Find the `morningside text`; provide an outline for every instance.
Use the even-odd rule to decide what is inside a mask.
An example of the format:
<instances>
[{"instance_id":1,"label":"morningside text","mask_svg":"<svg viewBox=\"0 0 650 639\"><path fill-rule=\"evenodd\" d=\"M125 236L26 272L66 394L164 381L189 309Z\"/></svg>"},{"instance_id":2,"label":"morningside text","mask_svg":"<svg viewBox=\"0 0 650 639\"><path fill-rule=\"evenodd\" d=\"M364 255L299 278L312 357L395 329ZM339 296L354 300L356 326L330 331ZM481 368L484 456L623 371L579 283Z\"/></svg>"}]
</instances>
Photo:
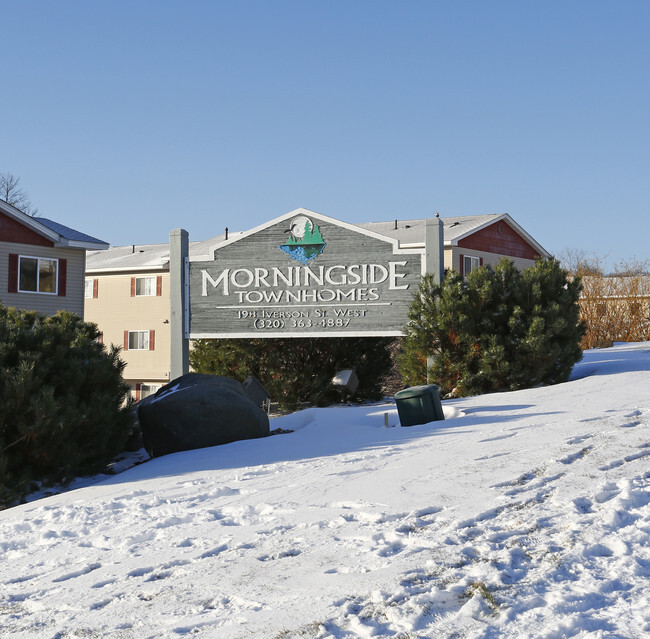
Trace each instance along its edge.
<instances>
[{"instance_id":1,"label":"morningside text","mask_svg":"<svg viewBox=\"0 0 650 639\"><path fill-rule=\"evenodd\" d=\"M375 263L311 267L307 266L273 267L269 268L259 267L251 268L223 269L217 277L213 277L206 268L201 270L202 282L202 296L208 296L212 287L226 296L233 296L238 304L253 304L322 303L371 302L379 300L381 296L381 290L378 286L387 282L389 290L407 290L410 284L400 282L407 275L398 269L407 265L407 261L390 261L387 266Z\"/></svg>"}]
</instances>

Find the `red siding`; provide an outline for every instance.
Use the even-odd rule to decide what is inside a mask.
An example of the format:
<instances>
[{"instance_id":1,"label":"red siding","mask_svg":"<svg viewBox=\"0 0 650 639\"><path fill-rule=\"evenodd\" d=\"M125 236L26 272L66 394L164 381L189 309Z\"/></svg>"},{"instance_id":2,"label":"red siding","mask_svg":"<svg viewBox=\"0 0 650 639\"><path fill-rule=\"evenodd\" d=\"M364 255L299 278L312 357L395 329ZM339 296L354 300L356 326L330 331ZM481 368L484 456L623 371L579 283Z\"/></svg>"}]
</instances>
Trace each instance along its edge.
<instances>
[{"instance_id":1,"label":"red siding","mask_svg":"<svg viewBox=\"0 0 650 639\"><path fill-rule=\"evenodd\" d=\"M53 247L54 243L28 228L24 226L12 218L0 212L0 241L15 243L19 243L40 246Z\"/></svg>"},{"instance_id":2,"label":"red siding","mask_svg":"<svg viewBox=\"0 0 650 639\"><path fill-rule=\"evenodd\" d=\"M504 255L514 257L534 260L541 256L530 244L504 221L500 221L486 227L464 239L459 241L458 246L467 249Z\"/></svg>"}]
</instances>

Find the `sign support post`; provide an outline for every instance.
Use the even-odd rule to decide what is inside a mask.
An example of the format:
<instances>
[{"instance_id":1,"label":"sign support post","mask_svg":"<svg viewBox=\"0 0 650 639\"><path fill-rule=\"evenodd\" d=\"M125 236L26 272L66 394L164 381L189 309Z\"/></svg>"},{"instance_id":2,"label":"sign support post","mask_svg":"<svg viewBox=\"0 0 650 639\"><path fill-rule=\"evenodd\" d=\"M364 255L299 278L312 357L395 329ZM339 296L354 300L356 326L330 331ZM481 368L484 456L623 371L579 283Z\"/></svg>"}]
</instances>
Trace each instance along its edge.
<instances>
[{"instance_id":1,"label":"sign support post","mask_svg":"<svg viewBox=\"0 0 650 639\"><path fill-rule=\"evenodd\" d=\"M425 267L426 273L433 276L435 284L440 285L444 277L444 230L443 223L438 214L434 218L428 218L425 223ZM427 382L431 384L430 371L435 359L433 355L427 356Z\"/></svg>"},{"instance_id":2,"label":"sign support post","mask_svg":"<svg viewBox=\"0 0 650 639\"><path fill-rule=\"evenodd\" d=\"M183 229L175 229L170 232L170 258L169 262L170 280L170 381L189 372L189 351L188 301L189 242L189 233Z\"/></svg>"},{"instance_id":3,"label":"sign support post","mask_svg":"<svg viewBox=\"0 0 650 639\"><path fill-rule=\"evenodd\" d=\"M428 218L425 223L425 267L426 273L434 276L434 280L436 284L440 284L444 276L444 234L442 221L438 215L434 218Z\"/></svg>"}]
</instances>

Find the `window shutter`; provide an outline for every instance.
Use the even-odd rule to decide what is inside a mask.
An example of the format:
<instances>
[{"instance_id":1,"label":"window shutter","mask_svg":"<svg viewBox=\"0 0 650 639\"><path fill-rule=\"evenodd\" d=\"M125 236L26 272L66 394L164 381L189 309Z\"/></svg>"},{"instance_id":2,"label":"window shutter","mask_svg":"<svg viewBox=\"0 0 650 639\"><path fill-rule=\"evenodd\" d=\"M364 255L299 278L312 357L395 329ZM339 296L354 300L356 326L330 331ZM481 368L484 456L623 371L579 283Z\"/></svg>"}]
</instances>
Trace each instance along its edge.
<instances>
[{"instance_id":1,"label":"window shutter","mask_svg":"<svg viewBox=\"0 0 650 639\"><path fill-rule=\"evenodd\" d=\"M99 332L98 339L98 343L103 345L104 343L104 336L103 332Z\"/></svg>"},{"instance_id":2,"label":"window shutter","mask_svg":"<svg viewBox=\"0 0 650 639\"><path fill-rule=\"evenodd\" d=\"M18 289L18 254L9 254L8 284L8 293L17 293Z\"/></svg>"},{"instance_id":3,"label":"window shutter","mask_svg":"<svg viewBox=\"0 0 650 639\"><path fill-rule=\"evenodd\" d=\"M136 383L135 388L135 400L138 401L141 399L141 385L140 383Z\"/></svg>"},{"instance_id":4,"label":"window shutter","mask_svg":"<svg viewBox=\"0 0 650 639\"><path fill-rule=\"evenodd\" d=\"M158 275L160 276L157 276L156 287L156 296L161 296L162 294L162 276Z\"/></svg>"},{"instance_id":5,"label":"window shutter","mask_svg":"<svg viewBox=\"0 0 650 639\"><path fill-rule=\"evenodd\" d=\"M483 266L483 257L480 257L480 266Z\"/></svg>"},{"instance_id":6,"label":"window shutter","mask_svg":"<svg viewBox=\"0 0 650 639\"><path fill-rule=\"evenodd\" d=\"M93 298L98 298L98 279L96 278L94 279L93 280Z\"/></svg>"},{"instance_id":7,"label":"window shutter","mask_svg":"<svg viewBox=\"0 0 650 639\"><path fill-rule=\"evenodd\" d=\"M66 296L67 269L67 259L58 259L58 296Z\"/></svg>"},{"instance_id":8,"label":"window shutter","mask_svg":"<svg viewBox=\"0 0 650 639\"><path fill-rule=\"evenodd\" d=\"M127 351L129 350L129 332L130 331L126 330L124 332L124 350Z\"/></svg>"},{"instance_id":9,"label":"window shutter","mask_svg":"<svg viewBox=\"0 0 650 639\"><path fill-rule=\"evenodd\" d=\"M459 271L461 276L464 276L464 255L462 254L460 254L460 267Z\"/></svg>"},{"instance_id":10,"label":"window shutter","mask_svg":"<svg viewBox=\"0 0 650 639\"><path fill-rule=\"evenodd\" d=\"M135 296L135 292L136 286L135 281L136 283L135 277L131 277L131 289L130 296L133 297Z\"/></svg>"},{"instance_id":11,"label":"window shutter","mask_svg":"<svg viewBox=\"0 0 650 639\"><path fill-rule=\"evenodd\" d=\"M149 350L151 351L155 350L155 330L150 330L149 333Z\"/></svg>"}]
</instances>

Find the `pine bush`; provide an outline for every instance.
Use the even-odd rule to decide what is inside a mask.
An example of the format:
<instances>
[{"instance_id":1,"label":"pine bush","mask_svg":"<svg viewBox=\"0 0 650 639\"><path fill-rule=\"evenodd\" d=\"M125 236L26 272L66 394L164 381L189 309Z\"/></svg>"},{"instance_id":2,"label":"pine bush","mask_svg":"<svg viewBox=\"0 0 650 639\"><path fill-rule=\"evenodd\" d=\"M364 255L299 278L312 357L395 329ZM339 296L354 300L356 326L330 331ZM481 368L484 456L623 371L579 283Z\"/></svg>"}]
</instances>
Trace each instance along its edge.
<instances>
[{"instance_id":1,"label":"pine bush","mask_svg":"<svg viewBox=\"0 0 650 639\"><path fill-rule=\"evenodd\" d=\"M295 408L304 404L321 405L337 401L340 397L331 385L332 378L340 370L354 367L360 382L353 399L360 400L381 398L382 382L391 369L392 361L390 348L394 338L279 338L275 339L257 339L197 340L190 355L191 366L196 372L222 375L243 381L249 374L257 378L266 388L274 401L284 408Z\"/></svg>"},{"instance_id":2,"label":"pine bush","mask_svg":"<svg viewBox=\"0 0 650 639\"><path fill-rule=\"evenodd\" d=\"M520 272L510 260L504 258L494 267L484 266L474 270L465 278L454 271L447 271L441 284L436 285L431 276L425 276L411 305L399 362L404 382L410 385L423 384L428 380L439 385L445 396L463 396L525 388L543 384L552 384L567 380L574 365L583 356L579 345L586 327L578 319L580 287L580 279L570 279L557 260L540 260L532 267ZM433 357L433 366L427 372L427 354Z\"/></svg>"},{"instance_id":3,"label":"pine bush","mask_svg":"<svg viewBox=\"0 0 650 639\"><path fill-rule=\"evenodd\" d=\"M110 459L123 450L130 431L128 408L125 402L129 388L122 380L123 363L119 358L119 349L112 347L109 351L98 342L99 332L94 324L86 323L74 314L62 311L49 317L0 305L0 508L16 502L37 484L46 485L67 481L81 474L102 470Z\"/></svg>"}]
</instances>

